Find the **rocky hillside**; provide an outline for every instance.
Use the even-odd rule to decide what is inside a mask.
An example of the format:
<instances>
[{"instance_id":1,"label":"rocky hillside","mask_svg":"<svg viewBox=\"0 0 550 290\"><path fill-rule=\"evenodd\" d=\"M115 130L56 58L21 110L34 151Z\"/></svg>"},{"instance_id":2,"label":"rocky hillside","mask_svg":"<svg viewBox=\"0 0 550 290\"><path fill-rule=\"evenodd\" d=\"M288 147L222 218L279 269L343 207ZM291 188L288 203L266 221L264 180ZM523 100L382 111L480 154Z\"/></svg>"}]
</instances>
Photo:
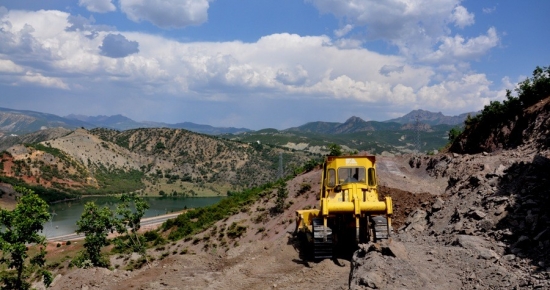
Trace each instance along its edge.
<instances>
[{"instance_id":1,"label":"rocky hillside","mask_svg":"<svg viewBox=\"0 0 550 290\"><path fill-rule=\"evenodd\" d=\"M3 151L12 146L19 144L24 144L37 143L61 137L66 135L72 132L72 130L67 129L60 127L56 128L53 128L41 130L19 136L11 136L9 135L0 137L0 151Z\"/></svg>"},{"instance_id":2,"label":"rocky hillside","mask_svg":"<svg viewBox=\"0 0 550 290\"><path fill-rule=\"evenodd\" d=\"M520 84L517 98L508 93L508 100L502 103L494 102L487 106L479 116L469 120L465 131L450 149L464 154L455 152L417 159L410 163L413 171L428 173L432 177L446 181L447 185L433 202L424 205L411 213L403 226L398 229L393 241L382 245L363 245L353 256L350 288L355 289L489 289L550 289L550 178L549 121L550 70L537 68L533 77Z\"/></svg>"},{"instance_id":3,"label":"rocky hillside","mask_svg":"<svg viewBox=\"0 0 550 290\"><path fill-rule=\"evenodd\" d=\"M465 131L452 143L451 151L459 153L470 153L491 152L504 149L512 149L524 145L533 146L540 149L548 148L550 144L550 67L537 67L534 71L532 77L519 84L516 90L517 96L513 96L511 91L507 91L507 99L502 102L495 101L486 106L480 114L467 120Z\"/></svg>"},{"instance_id":4,"label":"rocky hillside","mask_svg":"<svg viewBox=\"0 0 550 290\"><path fill-rule=\"evenodd\" d=\"M149 195L182 195L186 196L207 195L225 195L229 191L261 184L278 179L279 160L282 155L284 174L288 174L308 160L313 157L300 152L294 152L265 145L234 142L183 130L165 129L139 129L124 131L97 129L90 131L80 129L56 138L38 143L18 144L6 149L2 156L0 178L22 180L31 185L40 186L74 194L94 194L127 192L136 190Z\"/></svg>"},{"instance_id":5,"label":"rocky hillside","mask_svg":"<svg viewBox=\"0 0 550 290\"><path fill-rule=\"evenodd\" d=\"M469 125L465 131L452 146L451 150L455 152L466 153L470 153L491 152L504 149L512 149L522 145L527 145L534 146L538 148L548 148L550 144L549 131L550 133L550 95L529 106L519 109L505 118L495 120L491 122L480 122Z\"/></svg>"}]
</instances>

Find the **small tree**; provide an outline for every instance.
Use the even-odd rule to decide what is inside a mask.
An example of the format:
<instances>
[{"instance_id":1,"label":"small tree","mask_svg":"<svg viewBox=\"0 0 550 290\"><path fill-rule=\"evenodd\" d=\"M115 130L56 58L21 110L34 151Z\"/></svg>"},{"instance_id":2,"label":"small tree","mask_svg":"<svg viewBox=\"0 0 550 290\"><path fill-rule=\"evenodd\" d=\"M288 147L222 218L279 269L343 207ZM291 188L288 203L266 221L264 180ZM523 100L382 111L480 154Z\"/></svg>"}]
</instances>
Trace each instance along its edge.
<instances>
[{"instance_id":1,"label":"small tree","mask_svg":"<svg viewBox=\"0 0 550 290\"><path fill-rule=\"evenodd\" d=\"M328 155L331 156L341 156L342 154L342 147L340 145L333 143L329 145L328 146L329 151L330 151Z\"/></svg>"},{"instance_id":2,"label":"small tree","mask_svg":"<svg viewBox=\"0 0 550 290\"><path fill-rule=\"evenodd\" d=\"M149 208L149 204L142 198L133 193L130 194L125 194L121 196L119 205L117 207L116 213L121 217L117 219L116 227L116 231L120 234L128 237L128 241L126 244L123 239L117 239L116 242L118 248L129 248L134 252L138 253L147 260L145 248L145 238L137 234L141 226L140 222L145 212ZM131 204L133 204L133 209L131 205Z\"/></svg>"},{"instance_id":3,"label":"small tree","mask_svg":"<svg viewBox=\"0 0 550 290\"><path fill-rule=\"evenodd\" d=\"M115 221L114 218L113 213L108 207L100 208L93 202L86 203L82 214L80 220L77 221L77 233L85 233L85 238L84 247L86 252L83 258L90 260L93 266L97 266L104 267L108 265L108 263L102 260L100 251L102 247L109 245L109 242L107 238L108 234L113 231Z\"/></svg>"},{"instance_id":4,"label":"small tree","mask_svg":"<svg viewBox=\"0 0 550 290\"><path fill-rule=\"evenodd\" d=\"M41 268L45 263L45 257L46 253L45 248L46 244L44 236L38 234L43 228L43 224L49 220L48 205L37 195L31 190L23 187L15 186L15 190L22 194L16 207L13 211L0 209L0 249L2 253L0 260L0 264L6 264L9 269L14 269L14 271L7 271L1 276L0 280L4 286L0 289L30 289L30 284L26 280L29 276L29 265L26 265L26 260L32 266L38 266L41 275L43 276L45 285L49 286L52 281L51 273ZM27 260L29 250L28 245L35 244L39 249L39 253Z\"/></svg>"},{"instance_id":5,"label":"small tree","mask_svg":"<svg viewBox=\"0 0 550 290\"><path fill-rule=\"evenodd\" d=\"M286 184L282 184L278 189L276 198L275 205L273 208L273 213L278 214L284 212L284 208L286 199L288 196L288 192L286 189Z\"/></svg>"},{"instance_id":6,"label":"small tree","mask_svg":"<svg viewBox=\"0 0 550 290\"><path fill-rule=\"evenodd\" d=\"M462 132L463 131L458 128L453 128L449 131L448 136L448 138L450 143L453 143L455 140Z\"/></svg>"}]
</instances>

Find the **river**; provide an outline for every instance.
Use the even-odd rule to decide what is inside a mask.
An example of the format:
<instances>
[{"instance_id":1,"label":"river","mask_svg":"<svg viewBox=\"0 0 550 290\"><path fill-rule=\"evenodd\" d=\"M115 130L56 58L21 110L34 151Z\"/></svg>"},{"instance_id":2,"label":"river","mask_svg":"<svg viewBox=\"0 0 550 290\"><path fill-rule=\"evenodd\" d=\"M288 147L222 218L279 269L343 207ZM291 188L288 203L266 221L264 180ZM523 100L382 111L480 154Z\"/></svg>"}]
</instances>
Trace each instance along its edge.
<instances>
[{"instance_id":1,"label":"river","mask_svg":"<svg viewBox=\"0 0 550 290\"><path fill-rule=\"evenodd\" d=\"M76 221L80 219L84 208L84 204L90 201L94 202L101 207L107 206L114 211L118 202L118 197L84 197L80 200L70 201L50 205L49 211L51 215L51 219L44 226L43 234L47 237L51 237L71 234L76 231ZM145 199L151 207L146 212L144 217L152 217L174 212L180 211L186 208L193 208L202 207L214 204L225 197L146 197Z\"/></svg>"}]
</instances>

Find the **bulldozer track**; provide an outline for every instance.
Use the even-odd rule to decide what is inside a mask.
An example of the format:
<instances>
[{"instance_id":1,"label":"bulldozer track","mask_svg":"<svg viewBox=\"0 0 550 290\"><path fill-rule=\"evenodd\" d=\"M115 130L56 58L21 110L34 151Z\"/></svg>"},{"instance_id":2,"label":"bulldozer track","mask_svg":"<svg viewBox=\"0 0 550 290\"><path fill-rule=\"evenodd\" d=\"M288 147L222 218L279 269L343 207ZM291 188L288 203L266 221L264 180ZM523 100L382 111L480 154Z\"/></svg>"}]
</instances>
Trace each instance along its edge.
<instances>
[{"instance_id":1,"label":"bulldozer track","mask_svg":"<svg viewBox=\"0 0 550 290\"><path fill-rule=\"evenodd\" d=\"M377 241L383 239L387 239L391 236L388 230L388 224L387 219L382 216L375 216L371 218L373 223L374 231L374 240Z\"/></svg>"},{"instance_id":2,"label":"bulldozer track","mask_svg":"<svg viewBox=\"0 0 550 290\"><path fill-rule=\"evenodd\" d=\"M332 231L328 226L326 229L326 240L325 237L325 230L323 220L324 219L318 218L312 220L313 226L313 255L315 259L324 259L328 258L329 259L333 257L333 248Z\"/></svg>"}]
</instances>

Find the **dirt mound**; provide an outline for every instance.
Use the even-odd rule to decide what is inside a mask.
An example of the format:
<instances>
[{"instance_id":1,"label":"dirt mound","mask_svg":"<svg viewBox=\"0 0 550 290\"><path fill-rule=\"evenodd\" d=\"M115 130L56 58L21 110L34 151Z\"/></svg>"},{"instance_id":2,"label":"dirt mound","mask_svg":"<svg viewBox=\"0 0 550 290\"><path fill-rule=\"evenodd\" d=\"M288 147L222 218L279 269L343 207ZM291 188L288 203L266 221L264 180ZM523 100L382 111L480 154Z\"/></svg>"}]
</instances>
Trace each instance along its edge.
<instances>
[{"instance_id":1,"label":"dirt mound","mask_svg":"<svg viewBox=\"0 0 550 290\"><path fill-rule=\"evenodd\" d=\"M402 227L406 222L407 217L415 210L420 209L426 209L432 205L435 199L435 196L429 193L413 193L395 188L385 187L387 186L381 186L379 189L381 195L386 196L392 197L394 215L393 213L392 224L395 229Z\"/></svg>"}]
</instances>

